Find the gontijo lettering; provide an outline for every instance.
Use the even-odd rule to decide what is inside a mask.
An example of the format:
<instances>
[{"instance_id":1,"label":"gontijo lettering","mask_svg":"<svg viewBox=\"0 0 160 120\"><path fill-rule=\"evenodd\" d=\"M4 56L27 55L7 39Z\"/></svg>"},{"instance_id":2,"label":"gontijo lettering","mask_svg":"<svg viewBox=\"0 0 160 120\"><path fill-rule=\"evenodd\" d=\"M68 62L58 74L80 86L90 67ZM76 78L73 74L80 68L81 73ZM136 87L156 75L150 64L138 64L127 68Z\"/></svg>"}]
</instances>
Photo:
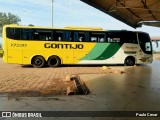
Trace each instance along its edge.
<instances>
[{"instance_id":1,"label":"gontijo lettering","mask_svg":"<svg viewBox=\"0 0 160 120\"><path fill-rule=\"evenodd\" d=\"M59 48L64 49L83 49L84 48L83 44L63 44L49 43L45 43L44 46L46 48L61 49Z\"/></svg>"}]
</instances>

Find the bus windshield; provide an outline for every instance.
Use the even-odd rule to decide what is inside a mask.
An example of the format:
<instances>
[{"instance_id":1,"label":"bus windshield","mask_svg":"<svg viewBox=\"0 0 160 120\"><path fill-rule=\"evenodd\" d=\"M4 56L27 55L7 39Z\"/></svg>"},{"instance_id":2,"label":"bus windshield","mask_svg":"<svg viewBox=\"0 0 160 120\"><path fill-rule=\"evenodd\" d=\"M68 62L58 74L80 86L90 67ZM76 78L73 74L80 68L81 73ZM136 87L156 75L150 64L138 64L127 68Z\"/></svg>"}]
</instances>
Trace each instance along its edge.
<instances>
[{"instance_id":1,"label":"bus windshield","mask_svg":"<svg viewBox=\"0 0 160 120\"><path fill-rule=\"evenodd\" d=\"M139 42L140 46L144 53L148 54L152 54L152 46L149 35L145 33L140 33L138 34Z\"/></svg>"}]
</instances>

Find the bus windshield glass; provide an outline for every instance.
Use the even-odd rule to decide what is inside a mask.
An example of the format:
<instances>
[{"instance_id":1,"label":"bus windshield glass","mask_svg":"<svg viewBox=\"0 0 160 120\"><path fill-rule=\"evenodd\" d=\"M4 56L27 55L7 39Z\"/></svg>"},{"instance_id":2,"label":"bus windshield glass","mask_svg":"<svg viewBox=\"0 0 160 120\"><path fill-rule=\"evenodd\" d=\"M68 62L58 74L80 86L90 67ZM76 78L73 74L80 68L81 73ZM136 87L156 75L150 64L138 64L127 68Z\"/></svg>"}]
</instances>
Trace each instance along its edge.
<instances>
[{"instance_id":1,"label":"bus windshield glass","mask_svg":"<svg viewBox=\"0 0 160 120\"><path fill-rule=\"evenodd\" d=\"M144 53L148 54L152 54L152 46L149 35L145 33L139 33L138 36L139 38L139 42L140 46Z\"/></svg>"}]
</instances>

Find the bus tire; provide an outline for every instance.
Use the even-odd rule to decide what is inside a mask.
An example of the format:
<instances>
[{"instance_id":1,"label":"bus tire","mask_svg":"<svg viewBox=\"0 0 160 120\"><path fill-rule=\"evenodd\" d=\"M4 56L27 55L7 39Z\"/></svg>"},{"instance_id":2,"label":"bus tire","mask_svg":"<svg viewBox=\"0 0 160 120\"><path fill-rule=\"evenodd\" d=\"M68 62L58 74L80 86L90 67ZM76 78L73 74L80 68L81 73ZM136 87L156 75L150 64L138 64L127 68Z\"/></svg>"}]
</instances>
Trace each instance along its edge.
<instances>
[{"instance_id":1,"label":"bus tire","mask_svg":"<svg viewBox=\"0 0 160 120\"><path fill-rule=\"evenodd\" d=\"M53 56L49 57L48 61L48 65L51 67L56 67L60 66L61 62L61 59L57 56Z\"/></svg>"},{"instance_id":2,"label":"bus tire","mask_svg":"<svg viewBox=\"0 0 160 120\"><path fill-rule=\"evenodd\" d=\"M135 64L135 58L131 56L130 56L126 57L126 58L124 62L124 65L127 66L134 66Z\"/></svg>"},{"instance_id":3,"label":"bus tire","mask_svg":"<svg viewBox=\"0 0 160 120\"><path fill-rule=\"evenodd\" d=\"M46 62L44 58L45 57L40 56L36 56L34 57L33 58L31 64L36 68L40 68L44 67L44 66Z\"/></svg>"}]
</instances>

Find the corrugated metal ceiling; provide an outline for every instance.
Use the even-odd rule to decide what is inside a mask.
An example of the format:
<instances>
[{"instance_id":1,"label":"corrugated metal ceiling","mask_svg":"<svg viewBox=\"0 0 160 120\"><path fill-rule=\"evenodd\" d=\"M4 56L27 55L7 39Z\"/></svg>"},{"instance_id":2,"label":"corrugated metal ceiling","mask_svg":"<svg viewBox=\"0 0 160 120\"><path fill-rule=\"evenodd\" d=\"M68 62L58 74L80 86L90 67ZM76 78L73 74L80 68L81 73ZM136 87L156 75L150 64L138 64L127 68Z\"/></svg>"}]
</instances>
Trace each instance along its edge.
<instances>
[{"instance_id":1,"label":"corrugated metal ceiling","mask_svg":"<svg viewBox=\"0 0 160 120\"><path fill-rule=\"evenodd\" d=\"M80 0L102 11L119 20L134 28L139 27L147 21L147 25L151 25L151 27L153 22L153 26L155 26L160 27L160 0Z\"/></svg>"}]
</instances>

